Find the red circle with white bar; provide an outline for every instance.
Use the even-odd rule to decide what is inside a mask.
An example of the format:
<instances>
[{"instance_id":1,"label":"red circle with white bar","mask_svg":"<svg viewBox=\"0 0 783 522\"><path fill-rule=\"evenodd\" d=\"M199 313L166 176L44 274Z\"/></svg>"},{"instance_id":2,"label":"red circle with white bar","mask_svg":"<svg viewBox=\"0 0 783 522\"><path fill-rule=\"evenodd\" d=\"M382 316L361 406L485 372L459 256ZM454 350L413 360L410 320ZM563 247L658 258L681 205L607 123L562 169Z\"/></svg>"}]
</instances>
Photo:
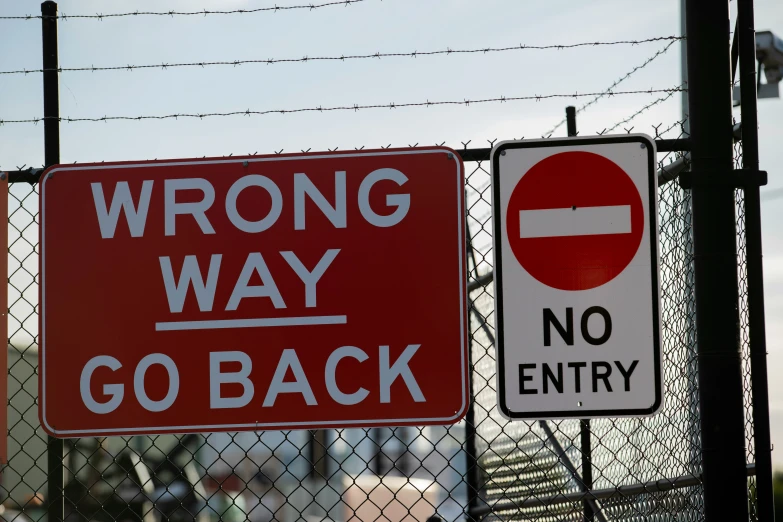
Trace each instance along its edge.
<instances>
[{"instance_id":1,"label":"red circle with white bar","mask_svg":"<svg viewBox=\"0 0 783 522\"><path fill-rule=\"evenodd\" d=\"M556 289L575 291L593 289L609 282L619 275L633 259L640 245L644 228L644 208L637 188L632 180L617 164L601 155L580 151L571 151L552 155L537 163L524 174L512 192L506 212L506 228L508 241L517 260L530 275L543 284Z\"/></svg>"}]
</instances>

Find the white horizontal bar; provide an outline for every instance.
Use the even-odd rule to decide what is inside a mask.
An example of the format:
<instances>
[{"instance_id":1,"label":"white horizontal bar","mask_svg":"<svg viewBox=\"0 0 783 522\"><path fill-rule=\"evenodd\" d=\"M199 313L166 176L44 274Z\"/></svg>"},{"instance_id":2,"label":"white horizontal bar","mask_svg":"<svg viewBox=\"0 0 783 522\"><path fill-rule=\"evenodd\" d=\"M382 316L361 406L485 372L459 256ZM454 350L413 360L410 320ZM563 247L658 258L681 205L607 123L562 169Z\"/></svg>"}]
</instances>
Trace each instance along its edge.
<instances>
[{"instance_id":1,"label":"white horizontal bar","mask_svg":"<svg viewBox=\"0 0 783 522\"><path fill-rule=\"evenodd\" d=\"M519 211L520 227L520 238L538 238L614 234L626 234L631 232L631 209L630 205L612 206L574 207L547 209L525 210Z\"/></svg>"},{"instance_id":2,"label":"white horizontal bar","mask_svg":"<svg viewBox=\"0 0 783 522\"><path fill-rule=\"evenodd\" d=\"M334 316L318 316L246 319L216 320L168 322L159 322L155 324L156 331L172 331L218 329L247 328L260 327L289 326L322 325L347 324L347 315L336 315Z\"/></svg>"}]
</instances>

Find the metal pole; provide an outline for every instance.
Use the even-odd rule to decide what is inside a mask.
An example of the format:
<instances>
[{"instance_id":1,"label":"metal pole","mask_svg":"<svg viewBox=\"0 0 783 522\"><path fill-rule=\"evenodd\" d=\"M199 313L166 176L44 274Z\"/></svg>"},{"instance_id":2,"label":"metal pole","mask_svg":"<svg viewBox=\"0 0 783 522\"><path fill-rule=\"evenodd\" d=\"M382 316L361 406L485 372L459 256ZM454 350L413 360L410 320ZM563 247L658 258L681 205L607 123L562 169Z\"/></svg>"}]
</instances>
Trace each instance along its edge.
<instances>
[{"instance_id":1,"label":"metal pole","mask_svg":"<svg viewBox=\"0 0 783 522\"><path fill-rule=\"evenodd\" d=\"M466 461L466 483L468 500L466 510L469 517L474 518L471 514L478 508L479 482L479 471L475 440L476 433L474 404L473 385L474 381L473 376L474 367L471 360L469 367L469 404L465 419L466 425L465 445Z\"/></svg>"},{"instance_id":2,"label":"metal pole","mask_svg":"<svg viewBox=\"0 0 783 522\"><path fill-rule=\"evenodd\" d=\"M769 408L763 279L761 226L759 186L748 186L744 190L746 253L748 292L747 298L754 436L754 447L756 470L756 484L758 519L763 522L774 522L774 514ZM739 47L739 64L741 99L743 160L743 169L755 170L759 169L755 36L753 0L738 0L738 14L737 27Z\"/></svg>"},{"instance_id":3,"label":"metal pole","mask_svg":"<svg viewBox=\"0 0 783 522\"><path fill-rule=\"evenodd\" d=\"M687 89L688 85L688 67L687 52L688 46L687 41L686 6L686 0L680 0L680 22L681 36L686 37L686 39L680 41L681 71L681 83L682 87ZM684 134L689 135L690 131L689 116L688 95L687 91L681 93L681 112L683 123L683 130Z\"/></svg>"},{"instance_id":4,"label":"metal pole","mask_svg":"<svg viewBox=\"0 0 783 522\"><path fill-rule=\"evenodd\" d=\"M734 188L730 183L720 183L732 174L733 166L732 104L729 40L729 0L687 0L686 6L688 78L693 180L692 188L697 348L705 517L707 522L726 520L747 520L748 512L745 454L743 394L739 340L738 294Z\"/></svg>"},{"instance_id":5,"label":"metal pole","mask_svg":"<svg viewBox=\"0 0 783 522\"><path fill-rule=\"evenodd\" d=\"M328 480L329 476L329 469L328 460L329 458L328 451L327 430L309 430L309 443L308 454L311 466L310 475L315 480L319 479Z\"/></svg>"},{"instance_id":6,"label":"metal pole","mask_svg":"<svg viewBox=\"0 0 783 522\"><path fill-rule=\"evenodd\" d=\"M466 472L467 502L466 513L471 520L480 520L481 516L475 516L471 514L478 508L480 489L480 471L476 445L476 429L474 383L474 368L471 343L470 348L468 385L469 401L465 419L466 424L465 431ZM468 299L469 311L473 313L490 342L494 345L495 339L485 320L477 310L473 298L469 296L472 291L469 284L468 291L469 295ZM475 251L472 245L472 239L469 227L466 223L466 241L468 252L468 257L473 268L469 267L469 273L475 280L479 280Z\"/></svg>"},{"instance_id":7,"label":"metal pole","mask_svg":"<svg viewBox=\"0 0 783 522\"><path fill-rule=\"evenodd\" d=\"M57 24L58 7L55 1L46 1L41 4L42 22L43 93L44 117L44 133L45 163L46 167L60 163L59 123L58 46ZM62 521L65 517L64 502L64 470L63 461L64 447L63 440L48 436L47 441L47 461L48 467L47 482L48 522Z\"/></svg>"},{"instance_id":8,"label":"metal pole","mask_svg":"<svg viewBox=\"0 0 783 522\"><path fill-rule=\"evenodd\" d=\"M57 3L53 1L46 1L41 4L42 20L43 85L44 120L45 160L46 167L60 162L59 116L59 77L58 45L57 22L58 10Z\"/></svg>"},{"instance_id":9,"label":"metal pole","mask_svg":"<svg viewBox=\"0 0 783 522\"><path fill-rule=\"evenodd\" d=\"M582 491L586 493L593 489L588 487L584 479L584 475L580 476L574 465L552 431L549 427L547 421L540 420L539 424L556 453L559 461L563 464L575 480ZM589 520L598 519L599 522L607 522L606 518L593 497L586 495L583 499L583 503L588 504L590 508L589 514ZM588 518L588 512L585 510L584 516L586 521Z\"/></svg>"},{"instance_id":10,"label":"metal pole","mask_svg":"<svg viewBox=\"0 0 783 522\"><path fill-rule=\"evenodd\" d=\"M567 106L566 109L567 136L572 137L577 136L576 117L576 108L573 106Z\"/></svg>"},{"instance_id":11,"label":"metal pole","mask_svg":"<svg viewBox=\"0 0 783 522\"><path fill-rule=\"evenodd\" d=\"M380 476L384 474L385 470L385 463L382 448L384 441L381 440L382 432L382 428L371 428L369 431L370 438L374 443L376 447L370 463L370 469L375 475Z\"/></svg>"},{"instance_id":12,"label":"metal pole","mask_svg":"<svg viewBox=\"0 0 783 522\"><path fill-rule=\"evenodd\" d=\"M591 432L589 419L580 419L580 437L582 469L582 479L586 490L590 491L593 487L591 444ZM592 506L588 499L583 499L583 506L584 520L590 522L594 521L594 511Z\"/></svg>"},{"instance_id":13,"label":"metal pole","mask_svg":"<svg viewBox=\"0 0 783 522\"><path fill-rule=\"evenodd\" d=\"M694 255L693 242L692 199L689 192L683 191L680 198L682 220L680 237L685 249L687 264L685 285L686 319L685 337L687 360L686 372L690 375L698 375L698 363L695 318L695 298L692 292L688 290L695 288L693 264ZM689 466L691 473L698 475L701 471L701 456L700 449L701 445L699 427L694 419L700 419L698 399L698 386L693 379L688 379L687 392L687 403L689 422L688 434L689 450ZM680 20L681 35L687 38L680 41L681 65L681 86L688 88L688 56L686 10L686 0L680 0L681 13ZM688 97L688 91L681 93L682 134L690 137L690 127ZM679 159L685 162L685 153ZM690 165L690 157L688 153L687 161Z\"/></svg>"},{"instance_id":14,"label":"metal pole","mask_svg":"<svg viewBox=\"0 0 783 522\"><path fill-rule=\"evenodd\" d=\"M586 490L591 490L593 486L591 439L590 419L580 419L580 436L581 458L582 470L581 479L584 484ZM567 106L566 111L567 133L569 137L574 137L578 135L576 120L576 109L572 106ZM595 514L591 503L586 497L583 501L583 508L584 520L590 522L594 520Z\"/></svg>"}]
</instances>

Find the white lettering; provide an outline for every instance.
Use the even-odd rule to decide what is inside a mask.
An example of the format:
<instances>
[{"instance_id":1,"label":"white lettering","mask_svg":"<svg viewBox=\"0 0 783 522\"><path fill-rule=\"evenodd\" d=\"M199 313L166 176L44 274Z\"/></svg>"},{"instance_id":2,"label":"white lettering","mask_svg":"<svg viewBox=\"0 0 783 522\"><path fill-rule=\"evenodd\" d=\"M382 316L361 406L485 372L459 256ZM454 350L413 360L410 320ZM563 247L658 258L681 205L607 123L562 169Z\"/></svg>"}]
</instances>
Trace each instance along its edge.
<instances>
[{"instance_id":1,"label":"white lettering","mask_svg":"<svg viewBox=\"0 0 783 522\"><path fill-rule=\"evenodd\" d=\"M385 216L375 213L370 205L369 198L370 192L377 181L390 180L395 182L400 186L406 183L408 179L403 173L395 169L389 168L382 168L374 171L367 176L362 182L359 188L358 195L359 206L361 213L367 222L377 227L390 227L396 225L406 216L410 206L410 194L391 194L386 196L386 205L390 207L397 207L392 214Z\"/></svg>"},{"instance_id":2,"label":"white lettering","mask_svg":"<svg viewBox=\"0 0 783 522\"><path fill-rule=\"evenodd\" d=\"M236 310L239 304L243 298L260 297L269 297L276 308L286 308L286 305L266 264L261 253L254 252L249 254L245 264L235 286L226 308L229 311ZM248 286L249 281L254 272L258 272L263 284L259 286Z\"/></svg>"},{"instance_id":3,"label":"white lettering","mask_svg":"<svg viewBox=\"0 0 783 522\"><path fill-rule=\"evenodd\" d=\"M327 269L340 251L340 249L328 249L311 272L306 269L293 251L285 251L279 252L288 263L305 285L306 291L306 308L316 307L317 298L316 291L316 285Z\"/></svg>"},{"instance_id":4,"label":"white lettering","mask_svg":"<svg viewBox=\"0 0 783 522\"><path fill-rule=\"evenodd\" d=\"M210 352L210 409L239 408L246 406L252 399L254 395L254 386L248 377L252 369L252 360L246 353L238 351L231 351L227 352ZM240 397L222 397L221 392L221 385L230 383L242 384L243 392ZM242 365L238 372L221 372L220 367L221 362L238 362Z\"/></svg>"},{"instance_id":5,"label":"white lettering","mask_svg":"<svg viewBox=\"0 0 783 522\"><path fill-rule=\"evenodd\" d=\"M213 304L222 256L221 254L212 254L210 261L206 283L202 280L202 274L195 255L186 256L179 277L179 281L175 283L171 262L168 256L159 258L160 265L170 310L173 314L182 312L188 289L192 284L198 303L200 311L211 311Z\"/></svg>"},{"instance_id":6,"label":"white lettering","mask_svg":"<svg viewBox=\"0 0 783 522\"><path fill-rule=\"evenodd\" d=\"M214 188L207 180L200 178L187 178L183 179L167 179L164 184L165 232L166 237L175 235L176 215L191 214L204 234L214 234L215 232L205 214L214 202L215 196ZM181 190L201 190L204 196L200 202L176 203L176 192Z\"/></svg>"},{"instance_id":7,"label":"white lettering","mask_svg":"<svg viewBox=\"0 0 783 522\"><path fill-rule=\"evenodd\" d=\"M263 407L273 407L278 394L284 393L300 393L304 398L307 405L310 406L317 405L317 402L301 365L294 349L285 349L282 354L263 403ZM289 367L291 369L295 379L293 382L283 382Z\"/></svg>"},{"instance_id":8,"label":"white lettering","mask_svg":"<svg viewBox=\"0 0 783 522\"><path fill-rule=\"evenodd\" d=\"M136 397L140 405L148 411L157 412L163 411L169 408L174 402L178 394L179 386L179 376L177 368L173 360L165 354L155 353L148 355L141 359L134 373L134 389ZM155 364L160 364L165 368L168 374L169 386L166 396L161 401L154 401L149 398L146 392L144 381L147 369Z\"/></svg>"},{"instance_id":9,"label":"white lettering","mask_svg":"<svg viewBox=\"0 0 783 522\"><path fill-rule=\"evenodd\" d=\"M426 401L408 365L412 357L421 345L408 345L393 365L389 366L389 346L380 346L379 359L380 357L380 365L379 369L380 377L380 403L390 403L390 388L399 375L401 376L415 402L426 402Z\"/></svg>"},{"instance_id":10,"label":"white lettering","mask_svg":"<svg viewBox=\"0 0 783 522\"><path fill-rule=\"evenodd\" d=\"M334 351L329 357L326 364L325 373L325 379L327 390L329 394L335 402L344 405L354 405L360 403L369 395L369 391L361 387L355 392L346 394L340 390L336 382L336 369L338 364L343 358L350 357L362 362L368 359L368 355L362 350L356 347L350 346L344 346Z\"/></svg>"},{"instance_id":11,"label":"white lettering","mask_svg":"<svg viewBox=\"0 0 783 522\"><path fill-rule=\"evenodd\" d=\"M124 386L121 384L104 384L103 391L104 395L111 396L109 400L103 403L96 402L92 395L90 387L92 374L99 367L103 366L115 371L122 367L121 363L113 357L104 355L97 356L89 360L82 370L80 378L80 391L83 402L88 409L94 413L99 414L104 414L112 412L119 406L123 399L124 395Z\"/></svg>"},{"instance_id":12,"label":"white lettering","mask_svg":"<svg viewBox=\"0 0 783 522\"><path fill-rule=\"evenodd\" d=\"M335 228L346 228L346 171L335 171L335 203L333 208L323 195L315 186L305 173L294 173L294 190L295 230L305 230L305 194L307 194L310 198L329 220Z\"/></svg>"},{"instance_id":13,"label":"white lettering","mask_svg":"<svg viewBox=\"0 0 783 522\"><path fill-rule=\"evenodd\" d=\"M228 218L239 230L249 233L256 233L261 232L271 227L277 220L282 212L283 200L282 194L276 184L267 177L259 175L249 175L238 179L230 188L227 194L225 205ZM239 213L237 209L237 198L242 191L251 186L256 186L265 189L272 199L271 207L266 217L258 221L253 222L244 219Z\"/></svg>"},{"instance_id":14,"label":"white lettering","mask_svg":"<svg viewBox=\"0 0 783 522\"><path fill-rule=\"evenodd\" d=\"M129 187L128 182L120 182L116 184L109 211L107 207L101 183L91 183L92 193L102 238L113 238L121 210L125 213L131 237L143 237L153 184L153 180L144 180L142 186L138 209L135 208Z\"/></svg>"}]
</instances>

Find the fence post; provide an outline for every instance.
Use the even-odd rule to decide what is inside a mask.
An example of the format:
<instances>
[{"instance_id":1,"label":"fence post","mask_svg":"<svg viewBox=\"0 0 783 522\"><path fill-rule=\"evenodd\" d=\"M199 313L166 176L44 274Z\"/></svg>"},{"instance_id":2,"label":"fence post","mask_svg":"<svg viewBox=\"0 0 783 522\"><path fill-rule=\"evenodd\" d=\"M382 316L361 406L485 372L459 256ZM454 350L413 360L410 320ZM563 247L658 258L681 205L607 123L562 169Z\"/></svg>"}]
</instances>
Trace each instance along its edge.
<instances>
[{"instance_id":1,"label":"fence post","mask_svg":"<svg viewBox=\"0 0 783 522\"><path fill-rule=\"evenodd\" d=\"M590 419L580 419L580 436L581 458L582 471L581 478L587 492L593 489L591 436L590 423ZM578 135L576 120L576 108L569 105L566 110L567 136L574 137ZM589 499L585 498L583 501L583 514L585 522L592 522L595 516Z\"/></svg>"},{"instance_id":2,"label":"fence post","mask_svg":"<svg viewBox=\"0 0 783 522\"><path fill-rule=\"evenodd\" d=\"M578 133L576 123L576 108L573 106L566 106L566 114L567 136L570 137L575 137Z\"/></svg>"},{"instance_id":3,"label":"fence post","mask_svg":"<svg viewBox=\"0 0 783 522\"><path fill-rule=\"evenodd\" d=\"M327 430L321 429L317 430L308 430L309 440L308 454L311 468L310 475L316 481L319 477L326 481L329 477L329 456L328 451Z\"/></svg>"},{"instance_id":4,"label":"fence post","mask_svg":"<svg viewBox=\"0 0 783 522\"><path fill-rule=\"evenodd\" d=\"M466 485L468 501L466 507L467 521L482 520L482 515L476 515L480 492L480 471L476 443L476 427L475 410L476 398L474 394L474 369L472 350L472 334L470 334L470 341L468 347L469 354L468 359L468 407L465 418ZM466 241L468 258L470 262L468 266L470 274L477 279L479 278L475 252L472 243L472 239L469 226L466 222ZM494 346L494 338L485 321L475 309L475 302L470 296L470 291L468 291L469 319L471 312L475 314L476 318Z\"/></svg>"},{"instance_id":5,"label":"fence post","mask_svg":"<svg viewBox=\"0 0 783 522\"><path fill-rule=\"evenodd\" d=\"M743 396L739 342L738 289L734 186L723 181L733 172L731 65L729 46L729 0L686 0L686 10L688 79L693 181L692 187L697 348L705 519L709 522L724 520L747 520L748 512L745 454Z\"/></svg>"},{"instance_id":6,"label":"fence post","mask_svg":"<svg viewBox=\"0 0 783 522\"><path fill-rule=\"evenodd\" d=\"M41 4L42 22L43 96L44 114L44 147L46 167L60 163L59 118L58 37L57 32L58 18L58 7L55 1L46 1ZM63 440L47 436L47 480L48 522L63 521L65 517L64 504L64 468L63 464L64 450Z\"/></svg>"},{"instance_id":7,"label":"fence post","mask_svg":"<svg viewBox=\"0 0 783 522\"><path fill-rule=\"evenodd\" d=\"M748 294L747 298L754 436L754 449L756 469L756 489L759 520L765 522L774 520L770 429L765 330L761 226L759 191L757 186L744 187L745 230ZM753 171L759 169L755 32L753 0L738 0L738 32L742 127L743 168Z\"/></svg>"}]
</instances>

